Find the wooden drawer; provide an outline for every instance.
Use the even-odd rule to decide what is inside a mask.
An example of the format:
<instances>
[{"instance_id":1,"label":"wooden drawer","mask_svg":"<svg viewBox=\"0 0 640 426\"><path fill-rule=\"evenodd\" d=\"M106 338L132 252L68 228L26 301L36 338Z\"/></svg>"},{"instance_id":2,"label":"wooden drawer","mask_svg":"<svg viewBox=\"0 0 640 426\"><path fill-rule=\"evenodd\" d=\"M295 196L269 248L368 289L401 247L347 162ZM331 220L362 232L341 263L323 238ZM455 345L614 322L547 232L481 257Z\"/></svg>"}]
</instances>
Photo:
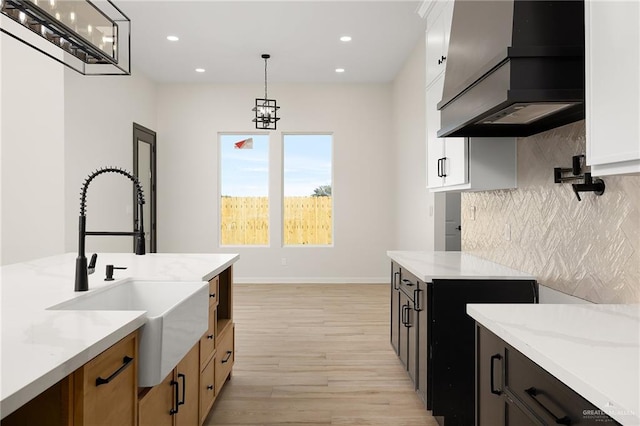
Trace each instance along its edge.
<instances>
[{"instance_id":1,"label":"wooden drawer","mask_svg":"<svg viewBox=\"0 0 640 426\"><path fill-rule=\"evenodd\" d=\"M208 329L203 336L200 341L200 370L203 370L213 355L215 349L216 333L216 323L217 319L216 310L216 306L209 307L209 322Z\"/></svg>"},{"instance_id":2,"label":"wooden drawer","mask_svg":"<svg viewBox=\"0 0 640 426\"><path fill-rule=\"evenodd\" d=\"M218 302L219 284L219 276L215 277L209 281L209 303L210 307L212 307L217 306Z\"/></svg>"},{"instance_id":3,"label":"wooden drawer","mask_svg":"<svg viewBox=\"0 0 640 426\"><path fill-rule=\"evenodd\" d=\"M87 363L74 373L74 426L127 425L135 426L137 418L137 331L114 345Z\"/></svg>"},{"instance_id":4,"label":"wooden drawer","mask_svg":"<svg viewBox=\"0 0 640 426\"><path fill-rule=\"evenodd\" d=\"M212 406L216 396L217 395L215 385L215 369L216 359L214 358L210 359L200 374L200 407L199 412L200 424L202 424L206 418Z\"/></svg>"},{"instance_id":5,"label":"wooden drawer","mask_svg":"<svg viewBox=\"0 0 640 426\"><path fill-rule=\"evenodd\" d=\"M215 383L216 395L220 391L231 371L234 361L235 354L234 345L234 324L231 324L220 337L219 343L217 346L216 350Z\"/></svg>"},{"instance_id":6,"label":"wooden drawer","mask_svg":"<svg viewBox=\"0 0 640 426\"><path fill-rule=\"evenodd\" d=\"M560 418L563 423L557 424L588 425L600 426L604 423L611 425L619 424L604 414L596 407L518 351L507 346L506 351L506 365L505 386L524 406L534 416L546 424L556 424Z\"/></svg>"}]
</instances>

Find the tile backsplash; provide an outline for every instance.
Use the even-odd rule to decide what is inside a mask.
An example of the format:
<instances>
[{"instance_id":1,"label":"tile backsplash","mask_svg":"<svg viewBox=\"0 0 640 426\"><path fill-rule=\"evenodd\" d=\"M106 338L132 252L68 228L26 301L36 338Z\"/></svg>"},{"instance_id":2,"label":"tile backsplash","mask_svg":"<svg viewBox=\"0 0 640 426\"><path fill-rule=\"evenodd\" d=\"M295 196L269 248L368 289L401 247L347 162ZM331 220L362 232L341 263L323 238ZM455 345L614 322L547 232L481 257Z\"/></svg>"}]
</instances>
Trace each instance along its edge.
<instances>
[{"instance_id":1,"label":"tile backsplash","mask_svg":"<svg viewBox=\"0 0 640 426\"><path fill-rule=\"evenodd\" d=\"M462 250L481 257L535 275L540 283L565 293L597 303L640 303L640 176L622 176L602 177L606 185L605 193L601 196L584 192L580 203L575 196L570 183L554 184L553 179L553 167L571 167L571 156L585 153L585 127L583 121L518 140L518 189L462 194Z\"/></svg>"}]
</instances>

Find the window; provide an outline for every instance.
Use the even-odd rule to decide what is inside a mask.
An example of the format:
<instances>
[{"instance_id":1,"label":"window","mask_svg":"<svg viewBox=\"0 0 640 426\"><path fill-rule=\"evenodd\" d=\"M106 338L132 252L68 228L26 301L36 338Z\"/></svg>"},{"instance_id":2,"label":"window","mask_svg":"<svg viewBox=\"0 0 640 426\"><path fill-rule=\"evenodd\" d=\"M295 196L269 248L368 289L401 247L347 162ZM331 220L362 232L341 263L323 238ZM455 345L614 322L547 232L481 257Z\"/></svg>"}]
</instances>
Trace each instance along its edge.
<instances>
[{"instance_id":1,"label":"window","mask_svg":"<svg viewBox=\"0 0 640 426\"><path fill-rule=\"evenodd\" d=\"M333 240L332 168L332 135L326 134L285 134L283 138L283 237L283 245L332 245Z\"/></svg>"},{"instance_id":2,"label":"window","mask_svg":"<svg viewBox=\"0 0 640 426\"><path fill-rule=\"evenodd\" d=\"M269 138L268 134L219 134L220 156L220 245L269 245L269 201L268 197L269 181L268 152Z\"/></svg>"}]
</instances>

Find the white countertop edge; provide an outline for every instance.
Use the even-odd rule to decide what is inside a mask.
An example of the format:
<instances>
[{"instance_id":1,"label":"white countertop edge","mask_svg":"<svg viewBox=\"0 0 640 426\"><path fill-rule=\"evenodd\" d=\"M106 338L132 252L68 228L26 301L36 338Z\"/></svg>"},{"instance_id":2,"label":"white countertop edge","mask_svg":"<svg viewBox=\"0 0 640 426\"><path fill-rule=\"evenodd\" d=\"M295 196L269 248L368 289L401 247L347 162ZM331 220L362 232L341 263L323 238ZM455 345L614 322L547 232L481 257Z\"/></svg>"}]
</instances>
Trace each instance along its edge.
<instances>
[{"instance_id":1,"label":"white countertop edge","mask_svg":"<svg viewBox=\"0 0 640 426\"><path fill-rule=\"evenodd\" d=\"M604 394L598 389L590 385L580 378L564 368L560 366L552 359L532 347L526 342L506 330L493 320L485 316L475 308L474 304L467 304L467 314L487 329L519 351L528 358L555 377L584 398L606 413L611 417L623 425L640 425L640 414L618 402L609 396ZM609 406L610 402L614 404L614 407ZM630 413L625 416L624 413Z\"/></svg>"},{"instance_id":2,"label":"white countertop edge","mask_svg":"<svg viewBox=\"0 0 640 426\"><path fill-rule=\"evenodd\" d=\"M9 395L4 396L0 402L0 418L4 418L43 392L60 381L109 348L136 330L143 326L146 322L145 311L129 311L132 316L130 320L111 333L106 335L101 339L49 371L45 375L41 376L36 380L29 383L24 387Z\"/></svg>"},{"instance_id":3,"label":"white countertop edge","mask_svg":"<svg viewBox=\"0 0 640 426\"><path fill-rule=\"evenodd\" d=\"M389 258L399 264L421 280L425 282L430 282L435 279L487 279L502 280L506 279L521 280L536 280L535 276L492 262L462 251L457 252L453 251L448 252L442 251L407 251L391 250L386 253ZM479 272L465 271L455 265L445 264L448 259L471 259L476 263L487 269L487 271ZM436 271L436 268L447 269L445 272ZM489 269L494 269L494 271L489 272Z\"/></svg>"},{"instance_id":4,"label":"white countertop edge","mask_svg":"<svg viewBox=\"0 0 640 426\"><path fill-rule=\"evenodd\" d=\"M235 254L229 260L202 277L203 281L208 281L215 277L239 260L240 257L239 254Z\"/></svg>"}]
</instances>

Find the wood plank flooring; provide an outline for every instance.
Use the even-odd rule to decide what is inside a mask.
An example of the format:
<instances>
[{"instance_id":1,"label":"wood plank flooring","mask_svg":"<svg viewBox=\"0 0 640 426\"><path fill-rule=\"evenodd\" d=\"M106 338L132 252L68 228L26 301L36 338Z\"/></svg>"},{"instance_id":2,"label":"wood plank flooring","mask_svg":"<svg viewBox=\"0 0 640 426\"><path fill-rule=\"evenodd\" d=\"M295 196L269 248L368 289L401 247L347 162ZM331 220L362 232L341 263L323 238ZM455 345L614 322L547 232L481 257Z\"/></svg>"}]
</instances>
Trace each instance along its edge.
<instances>
[{"instance_id":1,"label":"wood plank flooring","mask_svg":"<svg viewBox=\"0 0 640 426\"><path fill-rule=\"evenodd\" d=\"M389 287L385 285L345 285L239 284L234 286L234 320L236 324L236 357L232 377L218 398L204 425L437 425L414 392L412 384L389 343Z\"/></svg>"}]
</instances>

